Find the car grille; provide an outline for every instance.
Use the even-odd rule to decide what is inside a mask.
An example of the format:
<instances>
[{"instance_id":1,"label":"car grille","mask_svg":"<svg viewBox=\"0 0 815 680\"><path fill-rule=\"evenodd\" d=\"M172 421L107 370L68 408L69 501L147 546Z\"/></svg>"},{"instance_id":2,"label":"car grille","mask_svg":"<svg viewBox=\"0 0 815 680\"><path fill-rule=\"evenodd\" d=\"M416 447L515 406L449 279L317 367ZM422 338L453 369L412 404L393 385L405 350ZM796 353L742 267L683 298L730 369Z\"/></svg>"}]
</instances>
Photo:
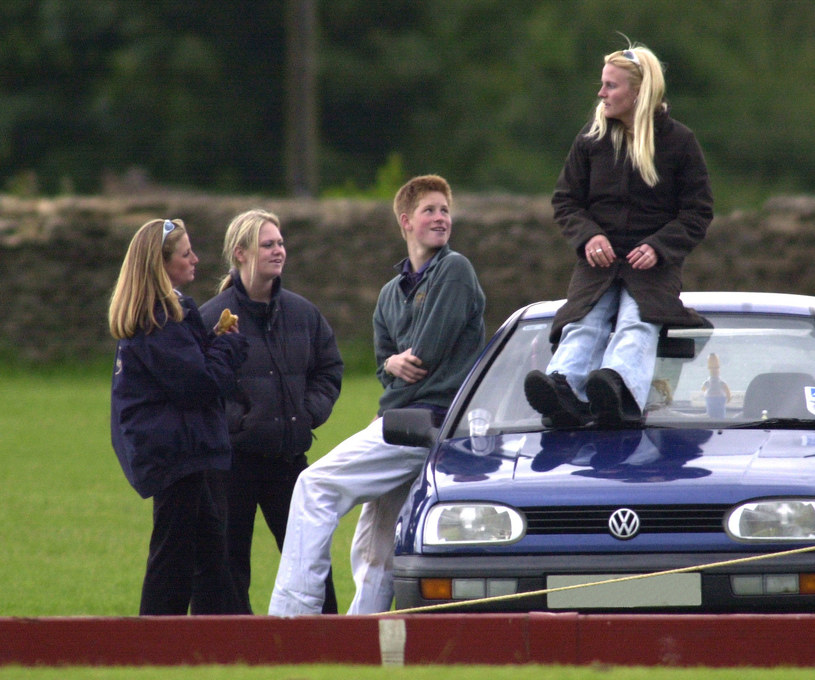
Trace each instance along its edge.
<instances>
[{"instance_id":1,"label":"car grille","mask_svg":"<svg viewBox=\"0 0 815 680\"><path fill-rule=\"evenodd\" d=\"M640 533L679 533L722 532L725 512L729 509L729 505L670 505L638 506L625 506L636 512L640 519ZM579 507L531 507L521 508L527 518L527 535L609 533L609 518L613 512L624 506L581 506Z\"/></svg>"}]
</instances>

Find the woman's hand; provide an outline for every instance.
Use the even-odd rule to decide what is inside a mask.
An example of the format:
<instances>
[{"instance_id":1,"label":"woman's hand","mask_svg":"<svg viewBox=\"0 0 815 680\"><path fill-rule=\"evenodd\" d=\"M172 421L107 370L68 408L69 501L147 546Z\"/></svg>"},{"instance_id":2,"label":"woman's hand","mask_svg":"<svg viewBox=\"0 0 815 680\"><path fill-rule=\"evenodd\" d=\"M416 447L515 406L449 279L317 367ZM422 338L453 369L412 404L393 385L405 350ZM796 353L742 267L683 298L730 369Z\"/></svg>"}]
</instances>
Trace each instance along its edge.
<instances>
[{"instance_id":1,"label":"woman's hand","mask_svg":"<svg viewBox=\"0 0 815 680\"><path fill-rule=\"evenodd\" d=\"M595 267L608 267L616 260L616 256L607 237L603 235L596 235L587 242L585 248L586 259L590 266Z\"/></svg>"},{"instance_id":2,"label":"woman's hand","mask_svg":"<svg viewBox=\"0 0 815 680\"><path fill-rule=\"evenodd\" d=\"M633 269L644 270L654 267L658 262L658 256L653 248L647 244L642 244L633 249L626 258Z\"/></svg>"},{"instance_id":3,"label":"woman's hand","mask_svg":"<svg viewBox=\"0 0 815 680\"><path fill-rule=\"evenodd\" d=\"M232 314L229 308L225 308L222 312L217 323L214 328L216 335L220 335L231 332L238 332L238 322L239 316Z\"/></svg>"},{"instance_id":4,"label":"woman's hand","mask_svg":"<svg viewBox=\"0 0 815 680\"><path fill-rule=\"evenodd\" d=\"M426 376L428 371L421 367L422 363L421 359L412 353L412 348L409 348L401 353L392 355L385 360L384 367L385 372L410 384L417 382Z\"/></svg>"}]
</instances>

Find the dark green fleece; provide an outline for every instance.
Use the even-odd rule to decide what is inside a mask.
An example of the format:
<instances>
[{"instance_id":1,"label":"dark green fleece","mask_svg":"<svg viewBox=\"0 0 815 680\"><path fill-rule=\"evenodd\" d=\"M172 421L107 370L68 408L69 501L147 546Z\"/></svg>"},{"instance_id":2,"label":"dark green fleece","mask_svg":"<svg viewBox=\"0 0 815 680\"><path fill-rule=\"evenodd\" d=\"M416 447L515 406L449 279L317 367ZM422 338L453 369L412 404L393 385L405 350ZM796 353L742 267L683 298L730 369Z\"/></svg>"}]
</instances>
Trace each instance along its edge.
<instances>
[{"instance_id":1,"label":"dark green fleece","mask_svg":"<svg viewBox=\"0 0 815 680\"><path fill-rule=\"evenodd\" d=\"M447 408L484 345L485 331L483 318L485 298L472 265L467 258L445 246L432 259L419 284L406 296L399 285L400 275L393 278L381 290L373 317L375 352L378 366L377 375L384 387L379 408L380 416L387 409L405 407L419 402ZM422 360L422 366L429 372L422 380L412 384L386 374L382 368L385 358L409 349Z\"/></svg>"}]
</instances>

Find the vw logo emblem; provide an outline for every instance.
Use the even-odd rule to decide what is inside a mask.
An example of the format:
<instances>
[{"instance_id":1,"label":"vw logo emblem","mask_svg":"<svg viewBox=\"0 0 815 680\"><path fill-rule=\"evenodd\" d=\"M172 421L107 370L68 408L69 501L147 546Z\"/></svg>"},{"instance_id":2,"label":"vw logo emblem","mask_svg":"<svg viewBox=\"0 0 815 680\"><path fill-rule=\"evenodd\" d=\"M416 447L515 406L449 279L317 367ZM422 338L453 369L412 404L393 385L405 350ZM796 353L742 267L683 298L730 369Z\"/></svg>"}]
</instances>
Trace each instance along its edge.
<instances>
[{"instance_id":1,"label":"vw logo emblem","mask_svg":"<svg viewBox=\"0 0 815 680\"><path fill-rule=\"evenodd\" d=\"M633 510L626 508L620 508L611 514L608 522L609 530L614 537L621 540L625 540L633 538L638 533L640 526L640 520L637 514Z\"/></svg>"}]
</instances>

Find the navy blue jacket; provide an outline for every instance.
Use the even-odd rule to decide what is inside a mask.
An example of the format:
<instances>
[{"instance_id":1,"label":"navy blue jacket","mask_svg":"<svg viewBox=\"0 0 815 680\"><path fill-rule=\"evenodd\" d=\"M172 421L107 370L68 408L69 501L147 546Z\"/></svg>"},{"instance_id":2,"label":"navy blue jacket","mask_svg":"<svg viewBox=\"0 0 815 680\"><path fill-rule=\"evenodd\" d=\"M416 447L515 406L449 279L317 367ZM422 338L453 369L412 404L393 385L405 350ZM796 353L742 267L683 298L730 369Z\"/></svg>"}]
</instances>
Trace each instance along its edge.
<instances>
[{"instance_id":1,"label":"navy blue jacket","mask_svg":"<svg viewBox=\"0 0 815 680\"><path fill-rule=\"evenodd\" d=\"M186 317L180 322L170 321L149 333L139 332L132 338L119 340L116 350L111 399L111 428L112 444L127 479L143 498L153 496L184 476L209 469L228 470L231 463L231 453L223 397L235 387L235 372L245 357L246 340L238 334L228 334L218 337L206 329L196 306L190 297L181 297ZM155 315L160 324L165 317L159 306Z\"/></svg>"},{"instance_id":2,"label":"navy blue jacket","mask_svg":"<svg viewBox=\"0 0 815 680\"><path fill-rule=\"evenodd\" d=\"M333 330L314 304L303 297L283 288L280 277L274 282L271 300L267 303L250 300L237 273L233 271L233 285L202 305L201 313L206 325L214 325L225 307L239 316L240 333L249 340L248 356L238 373L238 391L226 404L234 454L238 457L252 458L267 472L273 472L275 459L293 460L311 447L314 430L327 420L340 393L343 365Z\"/></svg>"}]
</instances>

